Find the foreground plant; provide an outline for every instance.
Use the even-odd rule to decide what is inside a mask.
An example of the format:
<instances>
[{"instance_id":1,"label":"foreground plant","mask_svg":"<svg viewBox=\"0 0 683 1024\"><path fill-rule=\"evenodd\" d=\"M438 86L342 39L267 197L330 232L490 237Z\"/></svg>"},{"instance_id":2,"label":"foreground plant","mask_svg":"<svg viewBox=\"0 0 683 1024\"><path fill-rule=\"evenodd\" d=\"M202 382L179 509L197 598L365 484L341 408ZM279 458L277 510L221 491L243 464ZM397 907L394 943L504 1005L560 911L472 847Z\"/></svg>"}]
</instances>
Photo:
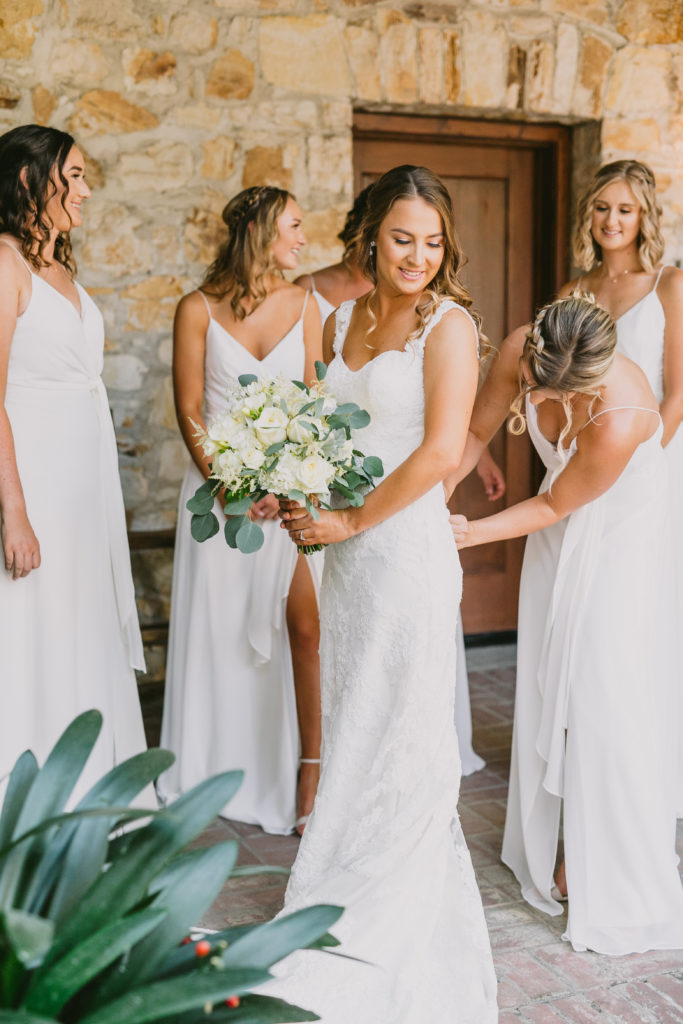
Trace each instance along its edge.
<instances>
[{"instance_id":1,"label":"foreground plant","mask_svg":"<svg viewBox=\"0 0 683 1024\"><path fill-rule=\"evenodd\" d=\"M239 847L232 841L200 849L186 849L234 795L243 773L229 772L210 778L161 811L139 810L128 806L175 759L168 750L148 750L115 767L87 793L72 812L63 811L99 734L102 718L93 710L78 717L62 735L41 770L30 751L20 756L9 778L0 819L0 1024L142 1024L149 1021L183 1024L229 1021L233 1024L269 1024L317 1020L318 1016L274 998L248 993L271 977L268 968L298 948L318 949L338 945L327 929L340 917L340 907L316 906L262 925L229 928L192 943L186 936L212 903L228 877L274 869L234 868Z\"/></svg>"}]
</instances>

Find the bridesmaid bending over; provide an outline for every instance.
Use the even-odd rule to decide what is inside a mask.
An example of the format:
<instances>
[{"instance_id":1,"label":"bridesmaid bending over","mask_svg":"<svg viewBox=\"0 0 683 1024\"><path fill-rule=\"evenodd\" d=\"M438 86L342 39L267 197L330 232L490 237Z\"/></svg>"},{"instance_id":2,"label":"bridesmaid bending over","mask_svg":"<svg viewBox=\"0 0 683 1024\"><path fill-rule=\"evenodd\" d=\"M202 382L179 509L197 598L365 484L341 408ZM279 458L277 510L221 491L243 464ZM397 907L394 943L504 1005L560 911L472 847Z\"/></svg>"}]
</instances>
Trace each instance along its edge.
<instances>
[{"instance_id":1,"label":"bridesmaid bending over","mask_svg":"<svg viewBox=\"0 0 683 1024\"><path fill-rule=\"evenodd\" d=\"M0 137L0 532L5 572L0 574L0 641L3 685L0 715L0 778L8 773L19 754L29 747L41 763L67 724L80 713L93 707L103 712L103 729L81 781L81 790L124 759L146 748L134 669L145 669L133 589L114 430L102 379L104 336L102 315L76 279L69 232L83 223L83 203L89 196L83 156L70 135L52 128L27 124Z\"/></svg>"},{"instance_id":2,"label":"bridesmaid bending over","mask_svg":"<svg viewBox=\"0 0 683 1024\"><path fill-rule=\"evenodd\" d=\"M553 916L563 912L559 901L568 893L569 915L564 937L577 949L617 954L683 946L683 889L677 872L672 702L676 684L672 622L672 567L666 541L666 470L658 405L642 370L616 351L617 333L610 314L585 298L568 297L543 308L532 326L520 328L506 339L477 400L460 477L513 408L510 429L519 433L526 427L548 473L537 496L474 523L456 515L452 521L459 548L530 534L526 547L520 591L517 684L510 786L502 858L515 874L529 903ZM563 814L565 863L553 878L561 810Z\"/></svg>"},{"instance_id":3,"label":"bridesmaid bending over","mask_svg":"<svg viewBox=\"0 0 683 1024\"><path fill-rule=\"evenodd\" d=\"M317 307L305 291L283 279L282 271L296 269L299 250L306 242L301 226L302 214L292 195L281 189L267 186L246 189L231 200L222 213L229 235L198 289L179 302L174 325L174 389L179 426L192 459L181 488L174 569L167 678L161 741L176 753L177 762L160 781L160 794L167 800L216 772L239 768L245 771L244 783L225 811L227 817L261 826L266 832L286 834L295 826L302 831L313 804L319 774L320 740L319 635L317 597L322 555L300 556L277 527L278 503L271 495L252 505L250 515L262 521L266 541L260 551L248 556L227 547L222 532L201 544L192 539L186 502L209 472L209 460L196 444L195 429L224 409L227 387L243 373L311 380L315 378L314 362L321 357L321 325ZM297 793L298 738L302 744ZM225 518L217 498L215 515Z\"/></svg>"},{"instance_id":4,"label":"bridesmaid bending over","mask_svg":"<svg viewBox=\"0 0 683 1024\"><path fill-rule=\"evenodd\" d=\"M582 197L574 245L574 261L586 271L582 277L565 285L560 294L567 295L576 287L590 290L599 302L616 320L618 350L636 362L644 371L658 402L663 424L662 440L669 470L669 506L672 520L671 551L678 583L677 614L678 630L683 624L683 430L679 427L683 416L683 270L660 264L664 249L654 175L648 166L635 160L622 160L605 165L598 171ZM681 685L679 723L678 814L683 817L683 689Z\"/></svg>"}]
</instances>

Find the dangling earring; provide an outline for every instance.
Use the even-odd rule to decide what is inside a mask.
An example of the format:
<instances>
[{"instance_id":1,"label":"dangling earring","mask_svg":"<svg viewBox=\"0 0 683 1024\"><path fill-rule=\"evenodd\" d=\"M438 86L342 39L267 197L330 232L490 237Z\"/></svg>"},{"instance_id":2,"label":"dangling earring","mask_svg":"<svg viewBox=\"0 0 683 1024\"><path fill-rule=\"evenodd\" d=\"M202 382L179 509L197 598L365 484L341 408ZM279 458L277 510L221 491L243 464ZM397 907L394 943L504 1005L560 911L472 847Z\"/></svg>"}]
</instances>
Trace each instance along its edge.
<instances>
[{"instance_id":1,"label":"dangling earring","mask_svg":"<svg viewBox=\"0 0 683 1024\"><path fill-rule=\"evenodd\" d=\"M372 240L369 245L370 252L371 256L374 252L376 248L376 243Z\"/></svg>"}]
</instances>

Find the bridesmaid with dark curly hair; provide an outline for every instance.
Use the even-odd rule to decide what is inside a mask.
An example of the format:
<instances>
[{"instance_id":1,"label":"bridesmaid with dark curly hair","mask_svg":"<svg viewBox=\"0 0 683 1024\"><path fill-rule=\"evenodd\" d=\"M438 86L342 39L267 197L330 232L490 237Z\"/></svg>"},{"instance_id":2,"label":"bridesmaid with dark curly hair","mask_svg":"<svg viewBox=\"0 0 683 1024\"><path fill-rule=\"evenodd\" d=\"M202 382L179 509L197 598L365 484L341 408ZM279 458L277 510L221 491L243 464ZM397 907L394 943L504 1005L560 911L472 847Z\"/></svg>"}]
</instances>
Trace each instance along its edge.
<instances>
[{"instance_id":1,"label":"bridesmaid with dark curly hair","mask_svg":"<svg viewBox=\"0 0 683 1024\"><path fill-rule=\"evenodd\" d=\"M95 779L119 761L145 748L134 670L145 668L133 589L113 427L102 379L104 332L101 313L76 279L69 232L83 223L82 205L91 193L85 181L84 158L70 135L52 128L30 125L12 129L0 138L0 527L5 573L0 574L0 640L3 664L2 711L0 715L0 777L7 773L18 755L29 746L42 761L66 725L79 713L93 706L103 712L104 726L83 780Z\"/></svg>"}]
</instances>

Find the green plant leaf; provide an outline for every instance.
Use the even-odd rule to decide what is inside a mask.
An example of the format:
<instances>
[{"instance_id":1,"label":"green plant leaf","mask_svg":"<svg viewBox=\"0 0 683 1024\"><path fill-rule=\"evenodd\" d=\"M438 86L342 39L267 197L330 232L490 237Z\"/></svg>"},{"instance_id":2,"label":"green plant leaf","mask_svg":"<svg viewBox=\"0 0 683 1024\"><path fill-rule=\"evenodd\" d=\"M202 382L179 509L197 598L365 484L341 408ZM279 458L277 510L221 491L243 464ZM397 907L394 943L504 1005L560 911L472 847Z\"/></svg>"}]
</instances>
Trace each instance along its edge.
<instances>
[{"instance_id":1,"label":"green plant leaf","mask_svg":"<svg viewBox=\"0 0 683 1024\"><path fill-rule=\"evenodd\" d=\"M327 367L325 363L321 361L315 360L315 367L316 377L319 382L325 379L327 372Z\"/></svg>"},{"instance_id":2,"label":"green plant leaf","mask_svg":"<svg viewBox=\"0 0 683 1024\"><path fill-rule=\"evenodd\" d=\"M37 1016L20 1009L10 1010L0 1009L0 1024L59 1024L54 1018L47 1018L43 1016Z\"/></svg>"},{"instance_id":3,"label":"green plant leaf","mask_svg":"<svg viewBox=\"0 0 683 1024\"><path fill-rule=\"evenodd\" d=\"M40 1013L57 1014L61 1009L78 991L165 920L167 915L163 909L148 909L113 922L87 938L49 968L34 975L25 1000L26 1009Z\"/></svg>"},{"instance_id":4,"label":"green plant leaf","mask_svg":"<svg viewBox=\"0 0 683 1024\"><path fill-rule=\"evenodd\" d=\"M264 455L269 456L275 454L282 449L285 445L287 441L281 441L271 445L266 449Z\"/></svg>"},{"instance_id":5,"label":"green plant leaf","mask_svg":"<svg viewBox=\"0 0 683 1024\"><path fill-rule=\"evenodd\" d=\"M85 935L91 934L118 918L122 917L145 897L150 883L176 853L195 838L228 803L242 781L243 772L220 773L200 783L157 814L149 824L131 834L125 847L125 854L112 862L107 871L99 876L57 935L47 959L53 963Z\"/></svg>"},{"instance_id":6,"label":"green plant leaf","mask_svg":"<svg viewBox=\"0 0 683 1024\"><path fill-rule=\"evenodd\" d=\"M304 504L306 500L306 495L301 491L297 489L292 489L288 492L287 496L289 500L296 501Z\"/></svg>"},{"instance_id":7,"label":"green plant leaf","mask_svg":"<svg viewBox=\"0 0 683 1024\"><path fill-rule=\"evenodd\" d=\"M194 539L199 542L203 542L212 537L218 532L219 528L218 520L213 512L209 512L203 515L193 514L191 521L191 534Z\"/></svg>"},{"instance_id":8,"label":"green plant leaf","mask_svg":"<svg viewBox=\"0 0 683 1024\"><path fill-rule=\"evenodd\" d=\"M228 515L233 516L238 515L242 515L248 511L257 496L250 494L234 500L229 499L225 501L224 512Z\"/></svg>"},{"instance_id":9,"label":"green plant leaf","mask_svg":"<svg viewBox=\"0 0 683 1024\"><path fill-rule=\"evenodd\" d=\"M370 423L371 417L367 411L360 409L350 414L349 421L351 428L358 429L365 427Z\"/></svg>"},{"instance_id":10,"label":"green plant leaf","mask_svg":"<svg viewBox=\"0 0 683 1024\"><path fill-rule=\"evenodd\" d=\"M238 969L227 968L222 970L201 970L191 974L165 980L132 990L115 1001L103 1006L98 1006L95 1012L81 1019L79 1024L141 1024L162 1019L169 1015L224 1000L232 995L240 995L262 984L271 977L267 971L244 968Z\"/></svg>"},{"instance_id":11,"label":"green plant leaf","mask_svg":"<svg viewBox=\"0 0 683 1024\"><path fill-rule=\"evenodd\" d=\"M22 809L32 784L38 772L38 765L35 757L31 751L27 749L17 760L10 774L2 807L2 813L0 817L0 848L4 847L10 840L13 834Z\"/></svg>"},{"instance_id":12,"label":"green plant leaf","mask_svg":"<svg viewBox=\"0 0 683 1024\"><path fill-rule=\"evenodd\" d=\"M0 927L19 962L26 967L36 967L42 960L52 943L55 929L53 923L41 917L8 907L0 915Z\"/></svg>"},{"instance_id":13,"label":"green plant leaf","mask_svg":"<svg viewBox=\"0 0 683 1024\"><path fill-rule=\"evenodd\" d=\"M351 470L344 474L344 482L349 488L354 489L367 481L353 470Z\"/></svg>"},{"instance_id":14,"label":"green plant leaf","mask_svg":"<svg viewBox=\"0 0 683 1024\"><path fill-rule=\"evenodd\" d=\"M236 537L241 527L248 517L244 515L238 515L227 520L224 527L224 534L226 542L230 548L236 549L237 547Z\"/></svg>"},{"instance_id":15,"label":"green plant leaf","mask_svg":"<svg viewBox=\"0 0 683 1024\"><path fill-rule=\"evenodd\" d=\"M238 856L238 842L231 840L214 846L189 851L176 858L166 866L153 882L149 890L153 897L150 907L166 911L164 920L132 950L127 960L125 976L119 971L112 972L97 994L97 1002L106 1003L122 994L125 990L151 980L165 963L197 920L201 919L220 892Z\"/></svg>"},{"instance_id":16,"label":"green plant leaf","mask_svg":"<svg viewBox=\"0 0 683 1024\"><path fill-rule=\"evenodd\" d=\"M301 390L305 391L309 391L307 386L304 382L297 380L292 380L292 382L295 386Z\"/></svg>"},{"instance_id":17,"label":"green plant leaf","mask_svg":"<svg viewBox=\"0 0 683 1024\"><path fill-rule=\"evenodd\" d=\"M206 492L201 489L196 492L194 496L187 501L185 506L192 514L204 515L208 513L212 510L214 503L214 495Z\"/></svg>"},{"instance_id":18,"label":"green plant leaf","mask_svg":"<svg viewBox=\"0 0 683 1024\"><path fill-rule=\"evenodd\" d=\"M359 411L360 407L355 403L342 403L335 408L335 415L346 417L355 412Z\"/></svg>"},{"instance_id":19,"label":"green plant leaf","mask_svg":"<svg viewBox=\"0 0 683 1024\"><path fill-rule=\"evenodd\" d=\"M252 374L243 374L238 377L238 381L240 386L245 387L252 383L255 383L258 379L256 375Z\"/></svg>"},{"instance_id":20,"label":"green plant leaf","mask_svg":"<svg viewBox=\"0 0 683 1024\"><path fill-rule=\"evenodd\" d=\"M238 877L246 877L265 874L280 874L286 876L290 875L290 869L282 867L256 864L257 865L243 865L232 869L230 876L231 880Z\"/></svg>"},{"instance_id":21,"label":"green plant leaf","mask_svg":"<svg viewBox=\"0 0 683 1024\"><path fill-rule=\"evenodd\" d=\"M248 933L233 942L223 954L223 960L226 965L243 966L258 968L268 968L293 952L315 941L337 921L343 912L343 908L329 905L320 905L303 909L292 914L278 918L263 925L255 927Z\"/></svg>"},{"instance_id":22,"label":"green plant leaf","mask_svg":"<svg viewBox=\"0 0 683 1024\"><path fill-rule=\"evenodd\" d=\"M371 477L381 477L384 473L383 465L381 459L375 456L369 456L364 458L363 463L363 468Z\"/></svg>"},{"instance_id":23,"label":"green plant leaf","mask_svg":"<svg viewBox=\"0 0 683 1024\"><path fill-rule=\"evenodd\" d=\"M238 548L242 553L247 554L255 552L261 548L264 542L264 534L262 528L256 523L245 517L245 520L237 532L235 539Z\"/></svg>"},{"instance_id":24,"label":"green plant leaf","mask_svg":"<svg viewBox=\"0 0 683 1024\"><path fill-rule=\"evenodd\" d=\"M250 994L242 998L238 1007L232 1008L216 1003L209 1017L202 1017L206 1024L291 1024L320 1020L319 1016L312 1012L295 1006L282 1000L267 996ZM173 1019L172 1024L197 1024L197 1016L189 1015Z\"/></svg>"}]
</instances>

